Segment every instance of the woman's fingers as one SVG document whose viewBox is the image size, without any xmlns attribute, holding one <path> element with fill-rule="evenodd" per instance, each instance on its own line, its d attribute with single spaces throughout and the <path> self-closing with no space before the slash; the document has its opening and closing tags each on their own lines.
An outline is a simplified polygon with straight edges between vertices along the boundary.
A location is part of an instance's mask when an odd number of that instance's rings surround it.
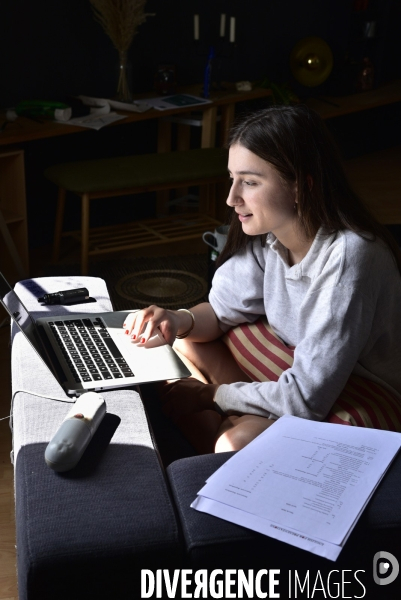
<svg viewBox="0 0 401 600">
<path fill-rule="evenodd" d="M 124 330 L 127 335 L 130 335 L 134 326 L 135 322 L 140 311 L 136 311 L 126 315 L 123 325 Z"/>
<path fill-rule="evenodd" d="M 144 343 L 150 339 L 154 334 L 157 328 L 159 329 L 166 341 L 170 344 L 174 342 L 178 326 L 173 312 L 159 307 L 154 304 L 144 309 L 128 314 L 123 325 L 125 332 L 133 342 L 140 343 Z"/>
<path fill-rule="evenodd" d="M 151 306 L 138 312 L 135 319 L 131 333 L 131 340 L 140 343 L 144 343 L 152 336 L 154 331 L 158 324 L 156 315 L 158 307 L 154 306 Z"/>
<path fill-rule="evenodd" d="M 148 320 L 151 316 L 146 308 L 145 310 L 140 310 L 133 313 L 129 313 L 126 317 L 123 326 L 126 335 L 130 336 L 131 339 L 136 340 L 138 339 L 140 334 L 143 333 L 145 327 Z"/>
</svg>

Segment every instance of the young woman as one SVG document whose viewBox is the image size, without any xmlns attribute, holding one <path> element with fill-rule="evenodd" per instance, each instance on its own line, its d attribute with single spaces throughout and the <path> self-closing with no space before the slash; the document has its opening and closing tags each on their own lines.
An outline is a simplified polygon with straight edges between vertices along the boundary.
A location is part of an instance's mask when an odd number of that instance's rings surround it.
<svg viewBox="0 0 401 600">
<path fill-rule="evenodd" d="M 358 389 L 367 382 L 368 412 L 374 413 L 383 393 L 389 403 L 379 418 L 381 428 L 399 429 L 401 422 L 401 259 L 399 249 L 387 230 L 370 215 L 348 185 L 339 157 L 320 117 L 303 105 L 290 107 L 273 107 L 249 116 L 234 126 L 230 134 L 228 169 L 232 184 L 227 202 L 233 211 L 227 243 L 221 255 L 208 301 L 188 310 L 173 311 L 151 306 L 129 316 L 125 324 L 126 332 L 137 344 L 146 341 L 157 327 L 189 364 L 193 378 L 166 383 L 163 390 L 164 409 L 200 452 L 240 449 L 285 413 L 316 420 L 326 420 L 351 380 Z M 238 326 L 257 323 L 254 354 L 235 338 Z M 253 376 L 252 365 L 256 360 L 262 373 L 267 364 L 276 375 Z"/>
</svg>

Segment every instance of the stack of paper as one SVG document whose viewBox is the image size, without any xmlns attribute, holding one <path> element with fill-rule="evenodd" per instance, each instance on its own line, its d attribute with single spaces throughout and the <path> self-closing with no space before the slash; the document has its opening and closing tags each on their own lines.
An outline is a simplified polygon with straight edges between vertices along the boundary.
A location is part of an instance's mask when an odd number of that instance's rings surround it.
<svg viewBox="0 0 401 600">
<path fill-rule="evenodd" d="M 392 432 L 310 421 L 289 415 L 281 418 L 242 450 L 237 453 L 210 477 L 191 506 L 196 509 L 249 528 L 332 560 L 336 560 L 364 508 L 401 446 L 401 434 Z"/>
<path fill-rule="evenodd" d="M 151 98 L 145 99 L 141 101 L 135 101 L 131 103 L 125 103 L 109 99 L 84 96 L 82 95 L 77 97 L 85 105 L 90 107 L 91 114 L 77 117 L 65 121 L 66 124 L 90 128 L 98 130 L 107 125 L 126 117 L 115 112 L 117 110 L 128 112 L 136 112 L 141 113 L 153 108 L 161 111 L 170 109 L 195 106 L 210 103 L 210 100 L 187 94 L 174 94 L 176 95 Z"/>
<path fill-rule="evenodd" d="M 145 102 L 122 102 L 110 99 L 91 97 L 81 95 L 77 97 L 86 105 L 92 107 L 92 112 L 98 114 L 107 114 L 112 110 L 110 109 L 121 110 L 131 112 L 137 112 L 141 113 L 148 110 L 152 107 Z"/>
<path fill-rule="evenodd" d="M 120 115 L 114 112 L 110 112 L 104 115 L 100 114 L 91 114 L 83 116 L 73 118 L 68 121 L 63 122 L 63 124 L 70 125 L 87 128 L 91 129 L 98 130 L 112 123 L 122 119 L 127 118 L 123 115 Z"/>
<path fill-rule="evenodd" d="M 149 110 L 151 106 L 143 102 L 139 102 L 125 103 L 109 99 L 81 96 L 76 97 L 85 105 L 90 107 L 90 114 L 69 119 L 65 124 L 84 127 L 98 130 L 105 126 L 122 119 L 127 116 L 118 114 L 110 109 L 131 112 L 137 112 L 141 113 Z"/>
</svg>

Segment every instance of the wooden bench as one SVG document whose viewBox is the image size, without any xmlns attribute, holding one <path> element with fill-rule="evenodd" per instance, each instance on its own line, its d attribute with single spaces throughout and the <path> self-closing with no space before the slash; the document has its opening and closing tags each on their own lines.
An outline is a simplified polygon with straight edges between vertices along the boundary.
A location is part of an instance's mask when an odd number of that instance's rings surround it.
<svg viewBox="0 0 401 600">
<path fill-rule="evenodd" d="M 205 148 L 192 150 L 120 157 L 59 164 L 48 168 L 45 172 L 45 176 L 58 186 L 58 203 L 55 226 L 53 260 L 58 261 L 62 234 L 66 195 L 67 190 L 81 197 L 81 232 L 68 232 L 63 235 L 73 235 L 79 239 L 81 244 L 81 273 L 87 275 L 89 256 L 169 242 L 192 239 L 200 236 L 203 231 L 215 227 L 219 222 L 214 218 L 215 208 L 215 184 L 228 181 L 227 170 L 227 151 L 220 148 Z M 95 199 L 179 188 L 191 186 L 203 186 L 199 214 L 173 216 L 162 219 L 151 219 L 128 224 L 90 229 L 90 201 Z"/>
</svg>

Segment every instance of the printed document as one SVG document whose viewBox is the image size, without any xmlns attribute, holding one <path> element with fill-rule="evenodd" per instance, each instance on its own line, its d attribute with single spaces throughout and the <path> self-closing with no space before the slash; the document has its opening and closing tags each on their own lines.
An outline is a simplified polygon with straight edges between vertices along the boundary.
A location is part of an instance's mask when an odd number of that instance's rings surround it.
<svg viewBox="0 0 401 600">
<path fill-rule="evenodd" d="M 401 434 L 387 431 L 317 422 L 286 415 L 278 420 L 246 447 L 237 453 L 210 477 L 191 506 L 196 509 L 244 526 L 332 560 L 336 559 L 363 510 L 401 446 Z"/>
<path fill-rule="evenodd" d="M 63 122 L 63 124 L 89 128 L 90 129 L 99 130 L 104 127 L 112 123 L 122 119 L 127 118 L 123 115 L 120 115 L 114 112 L 110 112 L 106 114 L 99 114 L 97 113 L 74 118 L 73 118 L 68 121 Z"/>
<path fill-rule="evenodd" d="M 84 96 L 76 96 L 85 105 L 90 107 L 90 114 L 72 118 L 62 123 L 76 126 L 97 130 L 127 117 L 125 115 L 120 115 L 110 109 L 131 112 L 137 112 L 141 113 L 149 110 L 151 106 L 142 102 L 125 103 L 108 99 Z"/>
</svg>

